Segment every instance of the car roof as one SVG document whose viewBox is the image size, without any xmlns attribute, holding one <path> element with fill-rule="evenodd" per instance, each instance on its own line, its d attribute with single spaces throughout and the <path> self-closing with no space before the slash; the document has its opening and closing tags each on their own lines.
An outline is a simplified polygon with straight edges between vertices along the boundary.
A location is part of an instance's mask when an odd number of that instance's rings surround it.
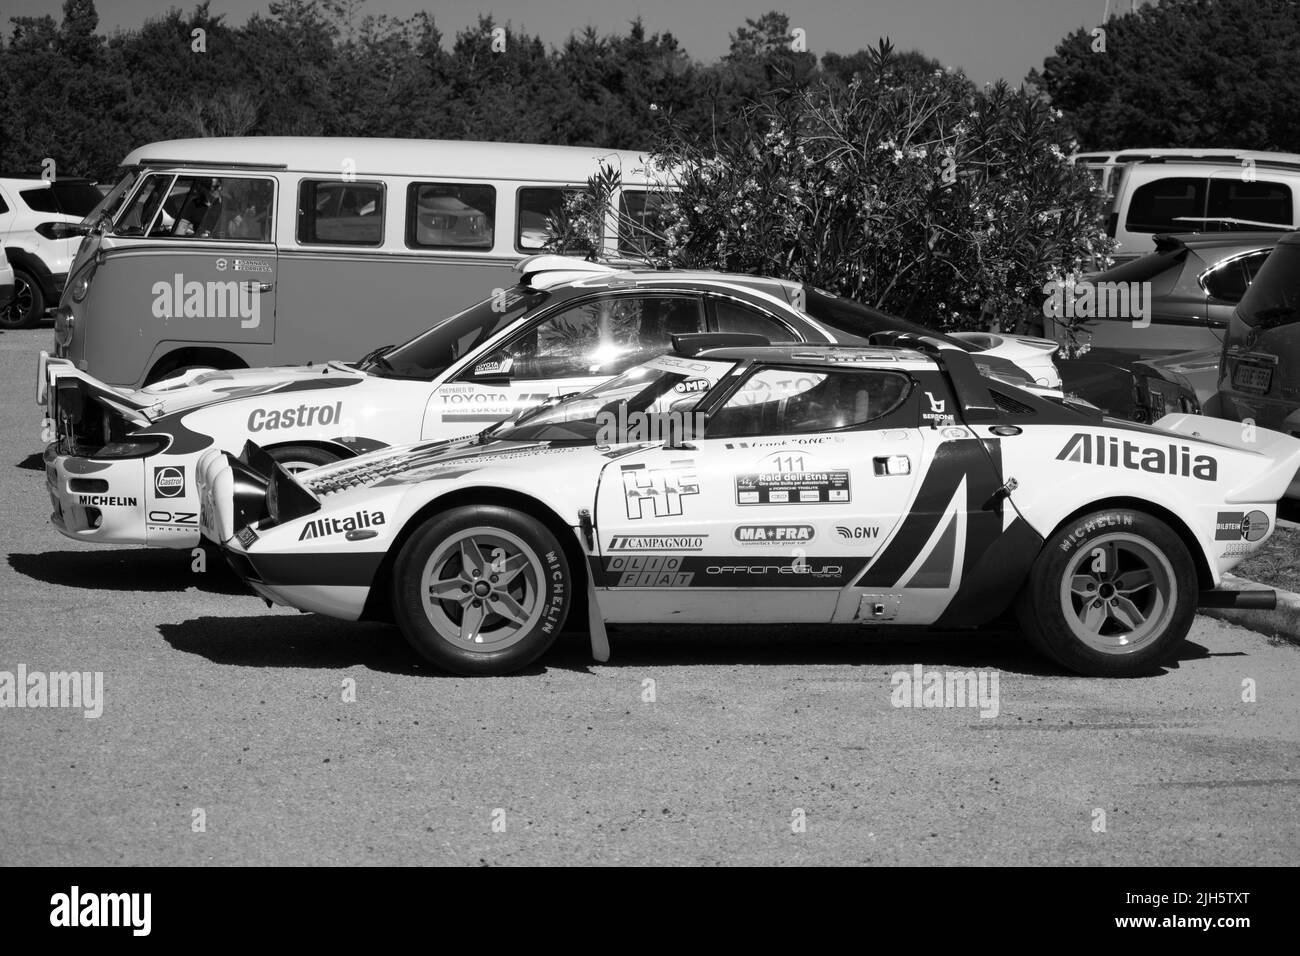
<svg viewBox="0 0 1300 956">
<path fill-rule="evenodd" d="M 878 368 L 885 366 L 916 368 L 933 368 L 937 366 L 935 359 L 918 350 L 902 347 L 878 346 L 825 346 L 792 344 L 784 345 L 725 347 L 704 350 L 691 357 L 727 361 L 751 361 L 774 364 L 830 368 Z"/>
<path fill-rule="evenodd" d="M 253 137 L 221 137 L 161 141 L 137 148 L 127 155 L 121 165 L 243 167 L 337 174 L 352 167 L 358 176 L 388 175 L 476 180 L 495 179 L 582 182 L 603 162 L 619 167 L 627 183 L 643 180 L 650 152 L 587 147 L 463 141 L 348 137 Z"/>
</svg>

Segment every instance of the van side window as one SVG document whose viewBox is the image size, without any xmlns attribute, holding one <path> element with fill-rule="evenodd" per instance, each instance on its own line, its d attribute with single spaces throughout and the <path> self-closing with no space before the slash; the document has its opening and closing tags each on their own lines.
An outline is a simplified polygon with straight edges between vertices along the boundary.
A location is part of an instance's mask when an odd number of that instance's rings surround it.
<svg viewBox="0 0 1300 956">
<path fill-rule="evenodd" d="M 516 229 L 516 247 L 522 251 L 538 251 L 545 247 L 548 234 L 548 221 L 562 216 L 566 198 L 580 193 L 579 189 L 571 187 L 523 187 L 518 190 L 518 207 Z M 571 245 L 567 251 L 589 251 Z"/>
<path fill-rule="evenodd" d="M 150 229 L 157 229 L 160 234 L 169 234 L 176 221 L 164 212 L 158 225 L 154 225 L 174 177 L 170 174 L 154 174 L 147 177 L 135 194 L 129 206 L 125 207 L 115 223 L 115 233 L 124 236 L 140 236 Z"/>
<path fill-rule="evenodd" d="M 671 350 L 671 335 L 704 331 L 702 302 L 696 297 L 654 295 L 617 297 L 577 304 L 545 319 L 511 341 L 496 357 L 513 359 L 513 375 L 518 378 L 543 379 L 614 375 L 650 358 Z"/>
<path fill-rule="evenodd" d="M 377 182 L 326 180 L 305 180 L 300 184 L 297 220 L 297 241 L 301 244 L 380 246 L 384 241 L 384 184 Z"/>
<path fill-rule="evenodd" d="M 1246 182 L 1235 179 L 1216 179 L 1210 181 L 1206 216 L 1212 220 L 1206 223 L 1206 231 L 1244 231 L 1266 226 L 1290 227 L 1293 220 L 1292 190 L 1283 183 L 1262 181 Z M 1215 222 L 1214 218 L 1245 220 L 1241 223 Z"/>
<path fill-rule="evenodd" d="M 775 319 L 755 309 L 729 299 L 719 297 L 714 299 L 715 317 L 718 332 L 759 334 L 767 337 L 770 342 L 798 342 L 800 338 Z"/>
<path fill-rule="evenodd" d="M 489 185 L 446 183 L 413 183 L 408 187 L 406 229 L 406 244 L 412 248 L 438 248 L 490 250 L 493 246 L 496 205 L 496 189 Z"/>
<path fill-rule="evenodd" d="M 618 251 L 622 254 L 634 256 L 650 253 L 661 253 L 664 248 L 664 241 L 661 237 L 662 210 L 666 200 L 662 193 L 652 193 L 646 190 L 622 189 L 619 198 L 618 233 Z"/>
<path fill-rule="evenodd" d="M 118 227 L 119 234 L 140 235 L 145 227 L 150 237 L 165 237 L 264 242 L 270 241 L 274 184 L 271 180 L 234 177 L 178 176 L 170 186 L 158 210 L 158 203 L 164 185 L 171 177 L 152 177 L 139 192 Z"/>
<path fill-rule="evenodd" d="M 1201 219 L 1205 214 L 1206 178 L 1171 177 L 1157 180 L 1136 189 L 1130 202 L 1125 226 L 1128 231 L 1141 233 L 1184 232 L 1199 230 L 1203 225 Z"/>
</svg>

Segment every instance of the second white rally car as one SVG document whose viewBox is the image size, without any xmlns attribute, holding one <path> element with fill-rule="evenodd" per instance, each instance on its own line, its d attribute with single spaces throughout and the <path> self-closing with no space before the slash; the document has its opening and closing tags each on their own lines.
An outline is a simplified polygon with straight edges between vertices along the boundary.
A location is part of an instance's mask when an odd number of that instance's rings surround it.
<svg viewBox="0 0 1300 956">
<path fill-rule="evenodd" d="M 1187 633 L 1198 605 L 1268 606 L 1273 593 L 1220 590 L 1221 575 L 1265 542 L 1274 525 L 1276 502 L 1300 467 L 1300 440 L 1260 430 L 1245 441 L 1238 425 L 1193 415 L 1168 415 L 1155 428 L 1106 418 L 1092 406 L 1047 398 L 980 376 L 969 354 L 932 338 L 914 337 L 911 348 L 765 346 L 751 336 L 676 336 L 674 353 L 650 360 L 581 395 L 553 403 L 473 438 L 392 449 L 292 476 L 251 444 L 240 458 L 210 450 L 200 462 L 203 524 L 244 580 L 268 600 L 341 618 L 394 620 L 420 655 L 451 672 L 494 675 L 524 667 L 548 649 L 573 609 L 584 605 L 597 659 L 608 657 L 605 623 L 790 623 L 977 627 L 1015 606 L 1027 636 L 1054 660 L 1082 674 L 1120 676 L 1146 673 L 1170 658 Z"/>
<path fill-rule="evenodd" d="M 198 497 L 193 474 L 200 455 L 209 448 L 237 450 L 251 439 L 292 470 L 317 466 L 387 446 L 471 434 L 556 396 L 584 390 L 653 355 L 666 353 L 673 333 L 747 330 L 777 341 L 827 344 L 926 330 L 857 303 L 789 281 L 719 273 L 621 269 L 559 256 L 535 256 L 520 261 L 521 281 L 397 346 L 380 347 L 358 362 L 236 370 L 192 370 L 138 390 L 106 386 L 62 359 L 42 356 L 37 399 L 47 410 L 48 445 L 44 460 L 55 528 L 82 542 L 190 548 L 199 542 Z M 1060 383 L 1051 357 L 1056 343 L 1032 338 L 972 334 L 944 339 L 972 352 L 984 371 L 1051 389 Z"/>
</svg>

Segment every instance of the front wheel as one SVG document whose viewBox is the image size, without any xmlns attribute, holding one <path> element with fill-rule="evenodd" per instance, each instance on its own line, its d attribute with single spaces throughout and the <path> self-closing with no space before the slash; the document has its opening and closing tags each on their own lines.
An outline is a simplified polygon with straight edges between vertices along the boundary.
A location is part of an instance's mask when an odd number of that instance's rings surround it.
<svg viewBox="0 0 1300 956">
<path fill-rule="evenodd" d="M 393 578 L 393 604 L 399 628 L 418 654 L 442 669 L 464 675 L 499 675 L 523 669 L 550 648 L 564 625 L 573 592 L 573 580 L 562 548 L 552 533 L 534 518 L 509 508 L 483 505 L 456 508 L 431 518 L 407 540 L 396 560 Z"/>
<path fill-rule="evenodd" d="M 46 309 L 45 297 L 38 283 L 30 274 L 20 269 L 14 269 L 14 284 L 13 297 L 8 305 L 0 310 L 0 327 L 14 330 L 31 328 L 38 325 Z"/>
<path fill-rule="evenodd" d="M 1071 521 L 1045 542 L 1016 606 L 1023 631 L 1040 650 L 1069 669 L 1088 676 L 1126 677 L 1149 673 L 1171 657 L 1190 629 L 1196 609 L 1198 585 L 1196 567 L 1186 546 L 1174 530 L 1149 514 L 1125 509 L 1093 512 Z"/>
</svg>

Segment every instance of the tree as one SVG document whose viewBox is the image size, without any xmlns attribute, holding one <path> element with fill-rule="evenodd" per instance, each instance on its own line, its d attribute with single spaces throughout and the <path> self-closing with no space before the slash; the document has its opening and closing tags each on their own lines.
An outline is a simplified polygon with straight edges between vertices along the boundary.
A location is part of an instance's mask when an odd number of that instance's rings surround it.
<svg viewBox="0 0 1300 956">
<path fill-rule="evenodd" d="M 1229 147 L 1300 152 L 1300 5 L 1294 0 L 1166 0 L 1065 36 L 1040 73 L 1032 71 L 1027 81 L 1043 90 L 1072 123 L 1084 149 L 1113 149 L 1145 147 Z"/>
</svg>

